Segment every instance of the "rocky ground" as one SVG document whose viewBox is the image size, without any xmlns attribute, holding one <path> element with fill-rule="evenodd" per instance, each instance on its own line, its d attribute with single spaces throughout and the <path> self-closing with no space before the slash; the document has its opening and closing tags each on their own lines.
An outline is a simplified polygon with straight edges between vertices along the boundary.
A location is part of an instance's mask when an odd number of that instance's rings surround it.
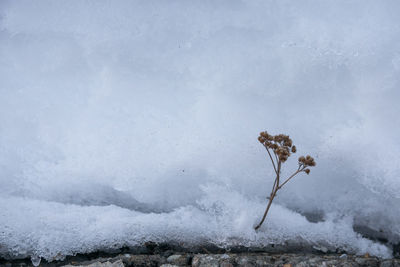
<svg viewBox="0 0 400 267">
<path fill-rule="evenodd" d="M 13 266 L 23 267 L 38 265 L 45 267 L 62 266 L 75 267 L 73 266 L 104 267 L 143 266 L 162 266 L 166 267 L 179 266 L 190 266 L 199 267 L 206 266 L 225 267 L 248 266 L 281 266 L 285 267 L 306 266 L 357 266 L 400 267 L 400 258 L 395 255 L 395 259 L 381 259 L 367 255 L 357 256 L 348 254 L 344 251 L 335 250 L 324 247 L 306 246 L 297 244 L 273 245 L 252 248 L 246 247 L 232 247 L 227 250 L 209 244 L 202 246 L 188 248 L 175 243 L 158 243 L 148 242 L 143 245 L 136 247 L 127 247 L 111 251 L 101 251 L 85 254 L 78 254 L 74 256 L 69 256 L 62 261 L 57 261 L 47 262 L 38 258 L 33 260 L 29 259 L 12 260 L 0 259 L 0 266 L 15 267 Z"/>
<path fill-rule="evenodd" d="M 93 261 L 81 263 L 71 263 L 65 266 L 71 267 L 76 266 L 98 267 L 102 266 L 106 267 L 141 266 L 161 266 L 165 267 L 180 266 L 189 266 L 198 267 L 213 266 L 217 267 L 250 266 L 281 266 L 285 267 L 304 266 L 378 266 L 383 267 L 396 266 L 400 266 L 400 259 L 388 260 L 380 260 L 376 258 L 367 256 L 360 257 L 343 254 L 341 255 L 324 255 L 302 254 L 279 254 L 275 255 L 264 253 L 244 253 L 242 254 L 174 254 L 168 257 L 163 257 L 159 255 L 131 255 L 127 254 L 118 256 L 113 258 L 109 258 L 97 259 Z"/>
<path fill-rule="evenodd" d="M 125 253 L 112 257 L 100 257 L 95 259 L 83 261 L 78 258 L 74 259 L 73 257 L 64 262 L 41 263 L 40 266 L 55 266 L 74 267 L 78 266 L 95 267 L 113 267 L 136 266 L 161 266 L 165 267 L 182 266 L 204 267 L 207 266 L 223 267 L 246 266 L 281 266 L 285 267 L 306 266 L 357 266 L 400 267 L 400 259 L 380 259 L 366 255 L 362 256 L 358 256 L 343 254 L 320 255 L 303 253 L 299 254 L 289 253 L 274 254 L 266 253 L 242 253 L 206 254 L 194 254 L 190 253 L 174 254 L 168 256 L 160 254 L 150 255 L 137 255 Z M 2 262 L 0 265 L 9 267 L 16 266 L 32 266 L 32 264 L 26 261 L 21 261 L 17 262 Z"/>
</svg>

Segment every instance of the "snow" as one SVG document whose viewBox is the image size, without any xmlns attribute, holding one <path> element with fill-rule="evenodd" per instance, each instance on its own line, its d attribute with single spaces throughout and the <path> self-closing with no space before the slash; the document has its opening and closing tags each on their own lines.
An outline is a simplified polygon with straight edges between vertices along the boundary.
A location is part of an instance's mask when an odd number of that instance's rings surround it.
<svg viewBox="0 0 400 267">
<path fill-rule="evenodd" d="M 167 213 L 143 213 L 114 206 L 83 206 L 15 197 L 1 198 L 1 205 L 1 241 L 1 254 L 10 257 L 41 257 L 49 261 L 63 259 L 65 255 L 130 246 L 140 245 L 147 241 L 164 242 L 179 242 L 187 246 L 208 242 L 224 247 L 236 245 L 257 246 L 273 243 L 280 244 L 282 240 L 296 242 L 310 242 L 311 244 L 329 246 L 334 249 L 341 248 L 357 254 L 371 253 L 381 257 L 390 257 L 392 252 L 388 248 L 361 237 L 353 231 L 351 218 L 346 218 L 336 221 L 330 218 L 323 222 L 310 223 L 302 216 L 279 205 L 274 205 L 267 223 L 256 233 L 253 228 L 264 208 L 263 203 L 248 199 L 236 192 L 227 190 L 220 186 L 210 185 L 203 188 L 205 195 L 196 205 L 181 207 Z"/>
<path fill-rule="evenodd" d="M 40 257 L 50 260 L 73 254 L 152 241 L 180 241 L 191 245 L 205 241 L 224 246 L 231 244 L 254 245 L 294 241 L 390 258 L 391 245 L 400 242 L 400 142 L 400 107 L 398 103 L 400 78 L 400 5 L 398 1 L 339 1 L 331 2 L 305 1 L 130 1 L 5 1 L 0 2 L 0 256 L 14 258 L 30 256 L 36 264 Z M 257 233 L 252 228 L 262 217 L 274 177 L 267 155 L 257 140 L 258 133 L 263 130 L 290 135 L 298 149 L 298 154 L 284 165 L 284 176 L 296 168 L 296 157 L 307 153 L 316 158 L 317 166 L 310 174 L 296 177 L 279 192 L 265 224 Z M 385 245 L 363 238 L 352 229 L 354 225 L 364 226 L 383 235 L 390 242 Z M 314 213 L 322 214 L 323 221 L 311 223 L 301 214 Z"/>
</svg>

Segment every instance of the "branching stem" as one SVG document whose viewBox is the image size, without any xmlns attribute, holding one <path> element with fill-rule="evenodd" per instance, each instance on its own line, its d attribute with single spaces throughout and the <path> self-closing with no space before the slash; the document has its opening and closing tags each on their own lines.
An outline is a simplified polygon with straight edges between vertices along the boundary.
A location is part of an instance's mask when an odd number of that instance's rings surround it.
<svg viewBox="0 0 400 267">
<path fill-rule="evenodd" d="M 270 195 L 267 207 L 262 218 L 260 222 L 255 228 L 255 230 L 258 230 L 261 226 L 265 220 L 272 203 L 272 202 L 276 195 L 278 190 L 282 188 L 286 183 L 296 175 L 301 172 L 305 170 L 305 166 L 299 165 L 298 169 L 281 184 L 279 184 L 280 176 L 281 165 L 281 161 L 278 161 L 278 168 L 276 169 L 272 158 L 270 153 L 267 149 L 274 167 L 275 173 L 276 171 L 276 176 L 271 194 Z"/>
<path fill-rule="evenodd" d="M 291 179 L 296 175 L 304 170 L 305 167 L 301 168 L 299 166 L 299 169 L 295 172 L 280 185 L 279 184 L 278 189 L 282 188 L 283 186 L 284 185 Z"/>
<path fill-rule="evenodd" d="M 281 184 L 281 168 L 282 164 L 286 162 L 291 153 L 296 153 L 297 149 L 296 149 L 288 135 L 281 134 L 273 136 L 264 131 L 260 133 L 258 140 L 266 149 L 267 151 L 276 175 L 272 190 L 268 198 L 268 204 L 263 216 L 259 224 L 255 228 L 256 230 L 259 229 L 265 220 L 273 200 L 277 196 L 277 191 L 283 187 L 287 183 L 296 175 L 301 172 L 310 173 L 310 169 L 306 167 L 311 167 L 317 165 L 312 157 L 308 155 L 299 157 L 298 161 L 299 165 L 297 170 L 285 180 Z M 274 154 L 273 157 L 270 148 Z"/>
<path fill-rule="evenodd" d="M 275 173 L 277 174 L 277 171 L 274 161 L 268 148 L 266 146 L 266 149 L 268 153 L 272 163 Z"/>
<path fill-rule="evenodd" d="M 273 151 L 275 156 L 276 162 L 278 162 L 279 161 L 277 155 L 275 151 Z"/>
</svg>

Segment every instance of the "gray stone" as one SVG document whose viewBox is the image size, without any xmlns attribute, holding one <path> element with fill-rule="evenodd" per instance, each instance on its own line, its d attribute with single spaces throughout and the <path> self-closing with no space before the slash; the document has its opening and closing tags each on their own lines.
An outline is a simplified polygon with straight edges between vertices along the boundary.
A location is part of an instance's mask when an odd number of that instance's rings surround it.
<svg viewBox="0 0 400 267">
<path fill-rule="evenodd" d="M 233 264 L 231 262 L 227 261 L 224 261 L 220 263 L 220 267 L 233 267 Z"/>
<path fill-rule="evenodd" d="M 323 246 L 313 246 L 313 247 L 315 250 L 323 252 L 323 253 L 327 253 L 328 252 L 328 248 L 327 248 Z"/>
<path fill-rule="evenodd" d="M 196 254 L 186 253 L 170 255 L 162 254 L 149 255 L 121 254 L 114 257 L 101 258 L 101 257 L 91 260 L 83 261 L 78 258 L 69 260 L 68 262 L 41 262 L 40 266 L 46 267 L 55 266 L 74 267 L 78 266 L 93 267 L 154 266 L 173 267 L 178 266 L 211 267 L 262 266 L 313 267 L 321 266 L 352 267 L 362 266 L 371 267 L 400 267 L 400 259 L 381 259 L 367 255 L 360 256 L 341 254 L 314 254 L 290 253 L 270 254 L 262 252 L 244 252 L 240 253 L 211 254 Z M 31 262 L 2 262 L 0 266 L 21 267 L 32 266 Z"/>
<path fill-rule="evenodd" d="M 211 267 L 219 267 L 219 257 L 215 255 L 206 255 L 202 254 L 204 255 L 195 255 L 193 258 L 192 262 L 192 266 L 197 267 L 206 267 L 204 266 Z"/>
<path fill-rule="evenodd" d="M 181 258 L 181 255 L 174 254 L 176 255 L 172 255 L 167 258 L 167 262 L 172 263 L 170 262 L 174 262 L 180 258 Z"/>
<path fill-rule="evenodd" d="M 106 261 L 105 262 L 97 261 L 88 264 L 78 265 L 64 265 L 63 267 L 99 267 L 124 267 L 122 260 L 118 260 L 114 262 Z"/>
<path fill-rule="evenodd" d="M 228 259 L 231 257 L 229 255 L 225 253 L 226 254 L 222 254 L 221 257 L 221 259 Z"/>
<path fill-rule="evenodd" d="M 385 260 L 380 263 L 380 267 L 393 267 L 393 263 L 392 260 Z"/>
<path fill-rule="evenodd" d="M 355 262 L 362 266 L 376 266 L 378 267 L 379 265 L 378 261 L 376 259 L 372 258 L 363 258 L 359 257 L 355 259 Z"/>
</svg>

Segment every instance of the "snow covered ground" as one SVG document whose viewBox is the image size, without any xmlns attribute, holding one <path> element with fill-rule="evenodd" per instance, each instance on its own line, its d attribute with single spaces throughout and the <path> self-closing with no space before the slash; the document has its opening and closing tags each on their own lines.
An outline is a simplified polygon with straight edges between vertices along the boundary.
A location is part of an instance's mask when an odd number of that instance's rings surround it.
<svg viewBox="0 0 400 267">
<path fill-rule="evenodd" d="M 380 233 L 391 243 L 400 242 L 400 107 L 398 103 L 400 96 L 400 5 L 398 1 L 129 1 L 0 1 L 0 256 L 15 257 L 30 256 L 57 259 L 74 253 L 153 241 L 177 241 L 189 244 L 210 242 L 223 246 L 238 244 L 251 246 L 296 241 L 387 257 L 391 257 L 391 247 L 363 238 L 352 227 L 359 224 Z M 281 190 L 263 227 L 257 233 L 252 228 L 262 216 L 274 177 L 263 147 L 257 141 L 258 132 L 288 133 L 298 148 L 298 155 L 309 154 L 315 157 L 318 166 L 309 174 L 297 177 Z M 296 168 L 296 157 L 285 163 L 284 176 Z M 321 221 L 309 222 L 302 214 L 321 213 Z"/>
<path fill-rule="evenodd" d="M 39 256 L 49 260 L 60 260 L 66 255 L 129 246 L 142 245 L 145 241 L 162 242 L 174 241 L 189 246 L 204 242 L 211 243 L 224 247 L 237 245 L 252 246 L 260 246 L 273 243 L 280 244 L 285 241 L 308 243 L 334 251 L 337 247 L 352 253 L 363 254 L 367 253 L 386 258 L 391 257 L 391 249 L 361 237 L 352 230 L 352 218 L 335 219 L 329 218 L 324 222 L 310 223 L 302 216 L 281 206 L 274 206 L 267 223 L 256 233 L 253 228 L 265 206 L 258 202 L 247 199 L 236 192 L 232 192 L 220 187 L 212 186 L 204 189 L 206 193 L 197 205 L 181 207 L 167 213 L 142 213 L 114 206 L 94 206 L 68 205 L 48 201 L 11 197 L 1 198 L 1 240 L 4 240 L 0 251 L 2 255 L 17 257 Z"/>
</svg>

